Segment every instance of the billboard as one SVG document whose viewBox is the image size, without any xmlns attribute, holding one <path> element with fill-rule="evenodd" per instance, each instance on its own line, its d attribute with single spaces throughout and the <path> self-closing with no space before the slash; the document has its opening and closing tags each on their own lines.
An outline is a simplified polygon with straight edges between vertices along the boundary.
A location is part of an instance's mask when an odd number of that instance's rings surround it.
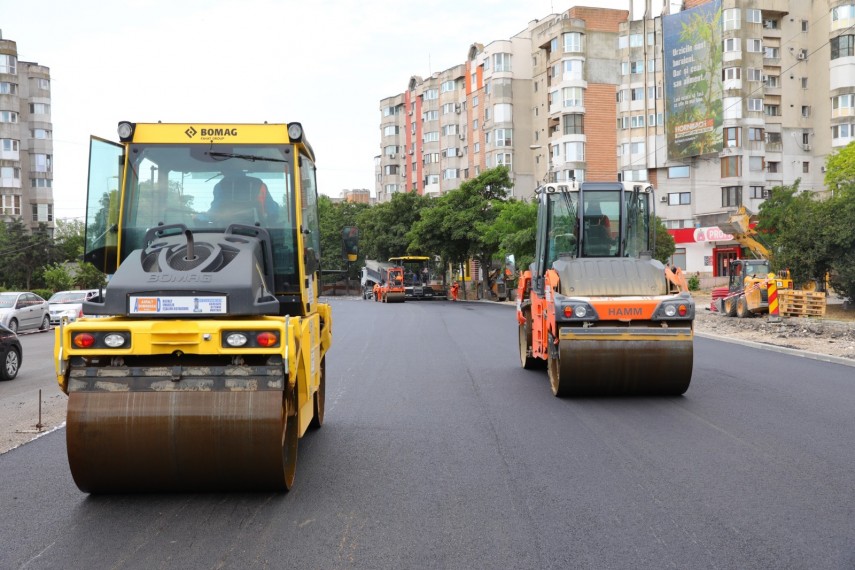
<svg viewBox="0 0 855 570">
<path fill-rule="evenodd" d="M 723 116 L 721 71 L 722 61 L 721 0 L 714 0 L 701 6 L 663 17 L 664 55 L 664 75 L 666 110 L 666 134 L 668 158 L 672 160 L 718 152 L 722 149 L 722 122 Z"/>
</svg>

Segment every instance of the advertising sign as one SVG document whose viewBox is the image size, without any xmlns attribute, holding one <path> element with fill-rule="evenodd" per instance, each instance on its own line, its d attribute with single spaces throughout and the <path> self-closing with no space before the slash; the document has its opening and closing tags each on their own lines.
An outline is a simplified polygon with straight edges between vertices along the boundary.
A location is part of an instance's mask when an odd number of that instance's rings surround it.
<svg viewBox="0 0 855 570">
<path fill-rule="evenodd" d="M 722 61 L 721 0 L 714 0 L 701 6 L 663 17 L 664 55 L 664 76 L 666 107 L 666 131 L 668 158 L 672 160 L 718 152 L 722 149 L 722 125 L 723 115 L 721 69 Z"/>
</svg>

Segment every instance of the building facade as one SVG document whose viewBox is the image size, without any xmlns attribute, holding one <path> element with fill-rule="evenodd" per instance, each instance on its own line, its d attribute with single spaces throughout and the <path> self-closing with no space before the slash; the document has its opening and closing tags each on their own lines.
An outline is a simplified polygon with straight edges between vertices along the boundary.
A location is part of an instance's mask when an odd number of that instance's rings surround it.
<svg viewBox="0 0 855 570">
<path fill-rule="evenodd" d="M 381 153 L 377 160 L 377 193 L 379 202 L 402 190 L 440 196 L 486 168 L 507 164 L 515 184 L 514 197 L 528 198 L 543 181 L 649 181 L 657 188 L 656 210 L 678 242 L 674 262 L 691 272 L 717 276 L 726 274 L 729 259 L 746 254 L 739 244 L 716 226 L 742 205 L 755 214 L 776 186 L 799 184 L 802 191 L 824 192 L 824 165 L 828 155 L 855 139 L 855 0 L 687 0 L 681 11 L 632 21 L 628 11 L 578 7 L 534 21 L 512 39 L 471 45 L 465 62 L 425 80 L 413 76 L 407 91 L 381 101 Z"/>
<path fill-rule="evenodd" d="M 34 63 L 19 61 L 15 41 L 4 40 L 0 33 L 0 218 L 6 223 L 18 218 L 30 229 L 37 229 L 40 223 L 44 223 L 52 234 L 54 228 L 53 171 L 53 135 L 51 119 L 50 73 L 47 67 Z"/>
</svg>

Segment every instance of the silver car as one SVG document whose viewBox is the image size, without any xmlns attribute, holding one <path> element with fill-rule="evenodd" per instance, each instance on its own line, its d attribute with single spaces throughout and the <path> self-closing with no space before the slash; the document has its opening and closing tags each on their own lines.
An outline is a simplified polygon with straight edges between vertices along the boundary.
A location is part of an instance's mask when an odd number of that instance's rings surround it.
<svg viewBox="0 0 855 570">
<path fill-rule="evenodd" d="M 53 325 L 58 325 L 64 320 L 67 322 L 72 322 L 83 315 L 82 304 L 85 301 L 91 300 L 99 295 L 99 290 L 95 289 L 91 290 L 75 290 L 63 291 L 55 293 L 48 299 L 50 316 L 50 323 Z"/>
<path fill-rule="evenodd" d="M 50 330 L 49 306 L 47 301 L 41 297 L 31 292 L 0 292 L 0 323 L 15 332 L 30 330 Z"/>
</svg>

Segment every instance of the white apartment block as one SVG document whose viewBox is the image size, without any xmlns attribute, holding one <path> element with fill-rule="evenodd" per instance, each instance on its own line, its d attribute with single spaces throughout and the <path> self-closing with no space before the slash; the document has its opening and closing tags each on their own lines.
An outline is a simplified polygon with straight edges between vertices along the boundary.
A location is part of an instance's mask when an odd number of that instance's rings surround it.
<svg viewBox="0 0 855 570">
<path fill-rule="evenodd" d="M 16 42 L 3 39 L 0 32 L 0 220 L 8 222 L 16 218 L 22 220 L 27 227 L 34 229 L 44 222 L 52 233 L 54 227 L 53 172 L 53 152 L 49 69 L 36 63 L 18 61 Z"/>
</svg>

